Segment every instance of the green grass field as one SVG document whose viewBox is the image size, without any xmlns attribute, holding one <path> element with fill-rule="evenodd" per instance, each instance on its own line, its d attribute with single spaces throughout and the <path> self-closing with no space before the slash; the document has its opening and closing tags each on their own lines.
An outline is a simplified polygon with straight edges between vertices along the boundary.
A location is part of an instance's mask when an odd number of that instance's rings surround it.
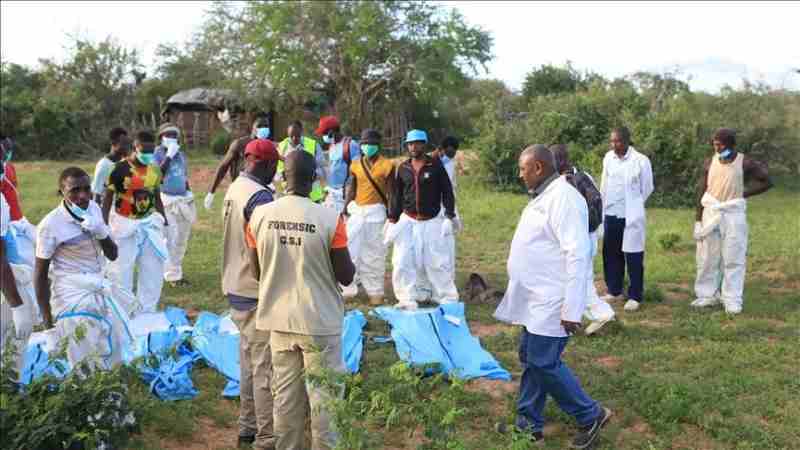
<svg viewBox="0 0 800 450">
<path fill-rule="evenodd" d="M 615 449 L 800 449 L 800 181 L 779 178 L 774 190 L 749 202 L 750 241 L 744 312 L 732 319 L 719 310 L 692 311 L 687 304 L 693 299 L 694 263 L 693 210 L 648 209 L 648 235 L 645 281 L 647 302 L 639 312 L 625 314 L 619 304 L 614 305 L 619 317 L 596 337 L 575 337 L 564 356 L 591 395 L 616 412 L 597 448 Z M 493 431 L 494 422 L 512 420 L 521 367 L 517 359 L 517 330 L 492 319 L 495 304 L 467 304 L 471 330 L 514 376 L 512 383 L 474 380 L 450 399 L 461 410 L 450 435 L 453 446 L 429 445 L 421 435 L 426 425 L 421 417 L 402 416 L 390 426 L 359 418 L 372 439 L 371 448 L 412 448 L 525 449 L 528 444 Z M 130 449 L 222 449 L 235 448 L 238 402 L 221 398 L 224 379 L 213 370 L 198 364 L 192 374 L 200 394 L 195 400 L 164 404 L 151 398 L 142 385 L 134 388 L 135 396 L 148 411 L 140 420 L 143 432 L 134 437 Z M 506 259 L 511 239 L 526 198 L 520 195 L 491 192 L 467 178 L 461 178 L 458 199 L 467 229 L 458 237 L 458 284 L 460 288 L 470 272 L 480 273 L 496 288 L 504 291 Z M 221 243 L 221 191 L 211 212 L 200 210 L 183 270 L 192 287 L 180 290 L 165 287 L 162 304 L 186 308 L 192 316 L 203 310 L 222 312 L 227 308 L 219 286 Z M 34 224 L 58 203 L 56 179 L 65 162 L 18 163 L 23 209 Z M 360 385 L 367 391 L 391 391 L 390 367 L 397 359 L 392 345 L 366 344 Z M 545 449 L 566 448 L 575 430 L 570 420 L 549 401 Z M 192 157 L 192 183 L 200 204 L 217 160 L 210 156 Z M 662 250 L 658 239 L 669 232 L 681 237 L 671 250 Z M 371 318 L 367 334 L 387 334 L 385 325 Z M 448 383 L 440 381 L 433 394 L 447 392 Z M 365 299 L 347 306 L 368 310 Z M 91 174 L 94 162 L 79 162 Z"/>
</svg>

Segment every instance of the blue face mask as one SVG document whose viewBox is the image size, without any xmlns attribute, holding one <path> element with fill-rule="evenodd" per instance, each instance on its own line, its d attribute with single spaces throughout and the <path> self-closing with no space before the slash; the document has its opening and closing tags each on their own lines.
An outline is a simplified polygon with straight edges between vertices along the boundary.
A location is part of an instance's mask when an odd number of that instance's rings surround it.
<svg viewBox="0 0 800 450">
<path fill-rule="evenodd" d="M 83 219 L 87 215 L 88 211 L 66 200 L 65 199 L 64 203 L 68 210 L 77 217 Z"/>
<path fill-rule="evenodd" d="M 270 128 L 266 127 L 262 128 L 257 128 L 256 131 L 256 137 L 259 139 L 268 139 L 270 134 Z"/>
<path fill-rule="evenodd" d="M 333 137 L 330 135 L 324 135 L 322 138 L 322 139 L 325 144 L 329 144 L 333 143 Z"/>
<path fill-rule="evenodd" d="M 732 154 L 733 154 L 733 150 L 729 148 L 725 148 L 724 150 L 718 153 L 719 160 L 720 159 L 729 159 Z"/>
<path fill-rule="evenodd" d="M 153 153 L 146 153 L 138 152 L 137 155 L 137 160 L 144 165 L 148 165 L 152 164 L 154 160 L 154 156 Z"/>
<path fill-rule="evenodd" d="M 178 140 L 175 138 L 164 137 L 163 139 L 162 137 L 162 145 L 165 147 L 169 147 L 170 144 L 178 144 Z"/>
</svg>

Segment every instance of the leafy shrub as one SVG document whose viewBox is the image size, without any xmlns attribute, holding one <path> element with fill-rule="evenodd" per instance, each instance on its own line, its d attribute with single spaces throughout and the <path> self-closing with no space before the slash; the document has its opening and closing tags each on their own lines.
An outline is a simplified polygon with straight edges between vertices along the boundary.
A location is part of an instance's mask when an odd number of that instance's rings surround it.
<svg viewBox="0 0 800 450">
<path fill-rule="evenodd" d="M 417 429 L 421 429 L 425 443 L 419 448 L 430 450 L 465 450 L 466 448 L 455 432 L 455 424 L 467 413 L 463 405 L 467 400 L 463 382 L 456 379 L 445 380 L 442 374 L 425 376 L 431 367 L 412 368 L 400 360 L 379 374 L 371 374 L 370 379 L 380 380 L 380 384 L 369 384 L 361 375 L 349 376 L 326 371 L 310 374 L 310 379 L 334 392 L 340 392 L 344 386 L 344 395 L 332 398 L 327 404 L 340 437 L 336 449 L 356 450 L 382 447 L 380 442 L 374 442 L 373 435 L 369 433 L 369 426 L 398 430 L 410 430 L 410 438 Z"/>
<path fill-rule="evenodd" d="M 116 446 L 125 442 L 135 426 L 135 419 L 141 412 L 131 403 L 128 392 L 128 381 L 133 382 L 135 375 L 127 368 L 121 367 L 111 371 L 90 370 L 88 363 L 80 363 L 61 381 L 48 376 L 43 376 L 22 389 L 13 380 L 18 379 L 15 368 L 13 351 L 4 351 L 0 374 L 0 448 L 14 450 L 94 449 L 104 445 Z M 63 353 L 51 358 L 63 357 Z"/>
<path fill-rule="evenodd" d="M 230 140 L 230 135 L 225 129 L 219 129 L 212 137 L 210 146 L 214 154 L 219 155 L 224 155 L 227 151 Z"/>
<path fill-rule="evenodd" d="M 666 232 L 668 233 L 663 233 L 659 235 L 658 240 L 659 244 L 662 249 L 666 251 L 673 250 L 678 242 L 680 241 L 680 236 L 676 233 L 670 232 Z"/>
</svg>

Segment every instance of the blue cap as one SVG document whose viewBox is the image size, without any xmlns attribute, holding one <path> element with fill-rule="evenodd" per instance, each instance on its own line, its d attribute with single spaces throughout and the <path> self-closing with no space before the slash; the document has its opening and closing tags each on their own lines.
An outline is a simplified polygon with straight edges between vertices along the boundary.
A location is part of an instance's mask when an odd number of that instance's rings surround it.
<svg viewBox="0 0 800 450">
<path fill-rule="evenodd" d="M 427 135 L 425 131 L 416 129 L 412 129 L 407 133 L 405 141 L 407 143 L 411 142 L 420 141 L 427 143 L 428 139 L 427 140 Z"/>
</svg>

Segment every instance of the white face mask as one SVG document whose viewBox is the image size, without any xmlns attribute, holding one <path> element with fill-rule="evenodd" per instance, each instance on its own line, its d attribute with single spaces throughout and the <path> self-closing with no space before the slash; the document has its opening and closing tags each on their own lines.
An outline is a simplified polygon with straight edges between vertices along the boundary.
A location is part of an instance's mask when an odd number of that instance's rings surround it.
<svg viewBox="0 0 800 450">
<path fill-rule="evenodd" d="M 178 144 L 178 140 L 174 138 L 167 137 L 163 137 L 162 140 L 162 145 L 165 147 L 169 147 L 171 143 L 172 144 Z"/>
<path fill-rule="evenodd" d="M 325 144 L 329 144 L 333 143 L 333 137 L 330 135 L 324 135 L 322 139 Z"/>
</svg>

